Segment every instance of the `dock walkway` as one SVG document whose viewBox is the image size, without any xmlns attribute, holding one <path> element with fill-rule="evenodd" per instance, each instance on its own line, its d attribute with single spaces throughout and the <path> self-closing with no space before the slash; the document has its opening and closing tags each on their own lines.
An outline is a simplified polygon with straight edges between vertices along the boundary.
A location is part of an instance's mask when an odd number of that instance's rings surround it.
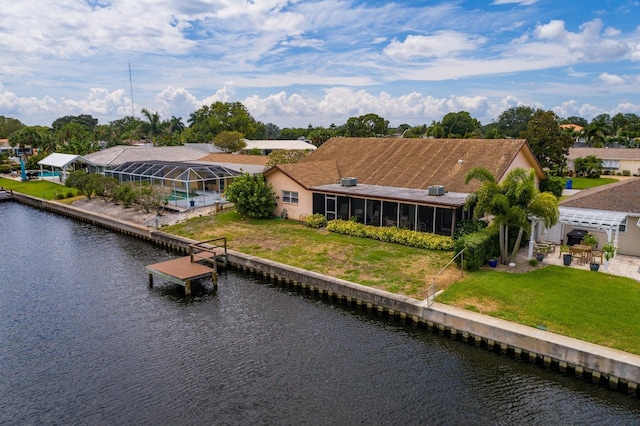
<svg viewBox="0 0 640 426">
<path fill-rule="evenodd" d="M 2 187 L 0 187 L 0 201 L 10 200 L 13 199 L 13 190 L 9 189 L 8 190 Z"/>
<path fill-rule="evenodd" d="M 191 282 L 195 280 L 211 278 L 215 289 L 217 286 L 217 269 L 218 265 L 226 266 L 227 260 L 227 252 L 226 237 L 209 240 L 200 242 L 189 245 L 190 255 L 153 264 L 146 267 L 149 277 L 149 286 L 153 288 L 153 278 L 154 276 L 185 287 L 185 296 L 191 295 Z"/>
</svg>

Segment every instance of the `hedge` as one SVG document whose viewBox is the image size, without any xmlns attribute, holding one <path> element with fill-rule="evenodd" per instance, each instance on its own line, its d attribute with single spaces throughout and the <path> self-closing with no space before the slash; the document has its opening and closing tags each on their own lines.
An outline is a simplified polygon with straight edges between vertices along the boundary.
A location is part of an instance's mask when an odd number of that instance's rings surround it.
<svg viewBox="0 0 640 426">
<path fill-rule="evenodd" d="M 327 226 L 327 230 L 340 234 L 357 237 L 375 239 L 380 241 L 394 243 L 412 247 L 434 250 L 443 250 L 448 251 L 453 249 L 453 239 L 448 236 L 427 233 L 404 229 L 389 227 L 378 227 L 370 225 L 366 225 L 353 221 L 333 220 L 328 222 Z"/>
<path fill-rule="evenodd" d="M 461 250 L 466 249 L 463 256 L 465 269 L 472 270 L 476 270 L 486 264 L 488 260 L 497 256 L 499 252 L 498 238 L 494 228 L 487 228 L 477 232 L 468 234 L 455 241 L 454 250 L 457 255 Z M 456 261 L 460 265 L 461 258 L 457 256 Z"/>
</svg>

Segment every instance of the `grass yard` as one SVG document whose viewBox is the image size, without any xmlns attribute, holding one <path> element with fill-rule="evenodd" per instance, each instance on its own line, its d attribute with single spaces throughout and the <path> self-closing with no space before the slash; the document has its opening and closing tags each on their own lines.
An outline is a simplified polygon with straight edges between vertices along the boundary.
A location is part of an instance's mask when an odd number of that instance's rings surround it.
<svg viewBox="0 0 640 426">
<path fill-rule="evenodd" d="M 572 177 L 572 189 L 586 189 L 612 183 L 618 182 L 618 180 L 613 178 L 602 178 L 604 177 L 595 178 Z"/>
<path fill-rule="evenodd" d="M 229 248 L 238 251 L 388 291 L 420 299 L 425 298 L 427 289 L 432 282 L 433 276 L 448 263 L 452 256 L 451 252 L 432 251 L 331 233 L 323 229 L 314 229 L 297 222 L 288 220 L 257 220 L 243 219 L 236 213 L 232 211 L 213 216 L 204 216 L 162 229 L 167 232 L 198 240 L 204 240 L 223 236 L 227 236 Z M 450 267 L 438 280 L 438 287 L 442 288 L 459 278 L 459 272 Z"/>
<path fill-rule="evenodd" d="M 437 300 L 444 303 L 533 327 L 543 326 L 549 331 L 640 355 L 640 283 L 631 279 L 583 270 L 553 266 L 548 266 L 527 273 L 519 274 L 484 270 L 471 273 L 464 279 L 450 286 Z"/>
<path fill-rule="evenodd" d="M 49 200 L 53 200 L 57 199 L 58 194 L 63 194 L 72 193 L 77 196 L 77 192 L 75 189 L 66 187 L 55 183 L 44 180 L 35 180 L 22 182 L 4 178 L 0 178 L 0 187 L 13 190 L 20 193 Z"/>
</svg>

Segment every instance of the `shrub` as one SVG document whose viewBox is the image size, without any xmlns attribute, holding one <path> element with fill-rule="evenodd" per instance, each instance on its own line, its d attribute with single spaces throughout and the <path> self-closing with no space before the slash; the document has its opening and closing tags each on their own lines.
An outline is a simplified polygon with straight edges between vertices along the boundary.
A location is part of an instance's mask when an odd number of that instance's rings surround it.
<svg viewBox="0 0 640 426">
<path fill-rule="evenodd" d="M 454 233 L 454 241 L 464 236 L 472 233 L 477 232 L 487 227 L 487 223 L 485 221 L 475 220 L 463 220 L 459 222 L 458 221 L 456 230 Z"/>
<path fill-rule="evenodd" d="M 56 193 L 55 195 L 55 199 L 57 200 L 61 200 L 65 198 L 65 195 L 61 193 Z"/>
<path fill-rule="evenodd" d="M 538 264 L 538 263 L 537 259 L 533 258 L 532 259 L 528 259 L 530 260 L 528 261 L 531 266 L 537 266 Z"/>
<path fill-rule="evenodd" d="M 486 264 L 488 260 L 497 256 L 499 252 L 498 238 L 494 228 L 486 228 L 481 231 L 466 235 L 456 241 L 454 245 L 454 250 L 456 254 L 465 249 L 464 256 L 464 267 L 469 270 L 476 270 Z M 456 261 L 459 265 L 462 258 L 457 256 Z"/>
<path fill-rule="evenodd" d="M 6 174 L 11 172 L 12 170 L 12 168 L 10 164 L 0 164 L 0 173 Z"/>
<path fill-rule="evenodd" d="M 313 228 L 317 228 L 326 227 L 327 225 L 327 220 L 325 216 L 319 213 L 306 217 L 305 222 L 306 226 Z"/>
<path fill-rule="evenodd" d="M 540 192 L 550 192 L 554 194 L 557 198 L 561 197 L 565 186 L 565 182 L 564 178 L 554 176 L 550 176 L 548 179 L 540 181 L 539 188 Z"/>
<path fill-rule="evenodd" d="M 236 209 L 240 214 L 255 219 L 273 218 L 273 212 L 276 206 L 276 199 L 272 185 L 267 184 L 262 174 L 252 175 L 248 173 L 236 177 L 226 189 L 225 194 L 227 200 L 235 204 Z"/>
<path fill-rule="evenodd" d="M 630 170 L 623 170 L 622 173 L 623 176 L 630 176 L 631 172 L 630 174 Z"/>
<path fill-rule="evenodd" d="M 364 238 L 368 238 L 412 247 L 436 250 L 451 250 L 453 247 L 453 239 L 447 236 L 389 227 L 378 227 L 359 223 L 351 221 L 337 220 L 328 221 L 327 228 L 329 231 L 341 234 Z"/>
<path fill-rule="evenodd" d="M 71 198 L 75 196 L 73 192 L 72 191 L 68 191 L 66 194 L 66 198 Z"/>
</svg>

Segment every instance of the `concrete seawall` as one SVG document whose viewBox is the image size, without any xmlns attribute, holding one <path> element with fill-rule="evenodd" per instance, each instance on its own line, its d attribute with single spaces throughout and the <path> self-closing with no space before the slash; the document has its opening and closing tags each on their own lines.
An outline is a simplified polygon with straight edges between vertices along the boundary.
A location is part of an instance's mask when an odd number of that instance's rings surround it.
<svg viewBox="0 0 640 426">
<path fill-rule="evenodd" d="M 640 379 L 640 356 L 635 355 L 578 340 L 435 302 L 429 305 L 423 301 L 395 294 L 234 251 L 228 249 L 227 262 L 232 267 L 311 292 L 338 302 L 351 304 L 426 326 L 436 332 L 524 360 L 601 383 L 625 392 L 638 394 L 638 383 Z M 14 193 L 14 199 L 25 204 L 136 237 L 177 252 L 188 253 L 188 245 L 196 241 L 91 212 L 60 203 Z"/>
</svg>

